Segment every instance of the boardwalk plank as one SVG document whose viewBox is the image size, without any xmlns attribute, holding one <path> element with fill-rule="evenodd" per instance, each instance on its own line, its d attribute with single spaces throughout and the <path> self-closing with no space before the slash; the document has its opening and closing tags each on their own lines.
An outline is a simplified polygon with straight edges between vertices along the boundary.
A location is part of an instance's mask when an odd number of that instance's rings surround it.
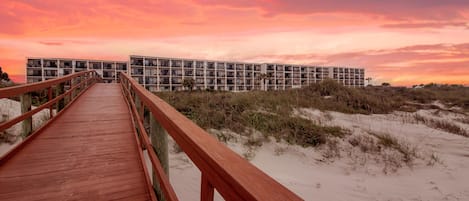
<svg viewBox="0 0 469 201">
<path fill-rule="evenodd" d="M 119 84 L 96 84 L 87 91 L 51 125 L 26 146 L 0 167 L 0 200 L 137 200 L 151 200 L 147 189 L 142 164 L 139 158 L 138 149 L 133 132 L 133 127 L 128 109 L 120 90 Z"/>
</svg>

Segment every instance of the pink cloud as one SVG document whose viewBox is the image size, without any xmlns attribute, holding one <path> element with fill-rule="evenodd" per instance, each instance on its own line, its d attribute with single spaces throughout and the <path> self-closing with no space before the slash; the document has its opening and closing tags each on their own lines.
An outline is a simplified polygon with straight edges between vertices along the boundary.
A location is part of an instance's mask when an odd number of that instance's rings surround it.
<svg viewBox="0 0 469 201">
<path fill-rule="evenodd" d="M 469 25 L 465 22 L 440 22 L 436 21 L 438 22 L 418 22 L 402 23 L 398 23 L 386 24 L 382 25 L 382 27 L 387 28 L 402 28 L 406 29 L 423 28 L 436 28 L 455 27 L 460 27 L 469 28 Z"/>
<path fill-rule="evenodd" d="M 60 46 L 64 44 L 61 42 L 44 41 L 40 41 L 39 43 L 44 45 L 51 46 Z"/>
<path fill-rule="evenodd" d="M 366 68 L 367 76 L 375 77 L 379 81 L 394 82 L 395 85 L 409 85 L 423 83 L 431 81 L 433 77 L 438 77 L 438 81 L 449 83 L 469 84 L 469 43 L 461 44 L 442 44 L 420 45 L 411 46 L 394 49 L 371 50 L 367 51 L 351 52 L 325 55 L 316 53 L 308 54 L 274 55 L 260 55 L 250 59 L 268 59 L 272 61 L 279 62 L 295 63 L 299 64 L 304 63 L 323 65 L 358 66 Z"/>
<path fill-rule="evenodd" d="M 405 0 L 383 1 L 366 0 L 348 1 L 332 0 L 328 1 L 312 0 L 253 0 L 249 1 L 229 0 L 225 1 L 209 0 L 195 0 L 193 1 L 203 5 L 212 6 L 228 6 L 241 8 L 248 7 L 256 7 L 261 9 L 268 13 L 277 14 L 287 13 L 296 14 L 327 13 L 341 12 L 350 13 L 369 13 L 384 16 L 388 18 L 395 19 L 409 18 L 418 19 L 443 19 L 443 20 L 460 18 L 463 11 L 469 7 L 469 2 L 462 0 L 449 0 L 445 1 L 431 0 L 417 0 L 411 1 Z"/>
</svg>

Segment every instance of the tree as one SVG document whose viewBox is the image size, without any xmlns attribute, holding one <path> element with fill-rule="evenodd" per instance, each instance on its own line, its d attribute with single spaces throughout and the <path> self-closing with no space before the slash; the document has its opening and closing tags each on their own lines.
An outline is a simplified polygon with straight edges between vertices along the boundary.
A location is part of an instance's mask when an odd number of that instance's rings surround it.
<svg viewBox="0 0 469 201">
<path fill-rule="evenodd" d="M 385 87 L 391 86 L 390 83 L 384 82 L 383 81 L 382 86 L 387 86 Z"/>
<path fill-rule="evenodd" d="M 195 85 L 195 82 L 193 78 L 185 78 L 183 81 L 183 86 L 184 88 L 188 88 L 191 92 L 192 91 Z"/>
<path fill-rule="evenodd" d="M 367 80 L 368 84 L 367 86 L 371 86 L 371 82 L 372 78 L 370 77 L 369 77 L 364 80 Z"/>
<path fill-rule="evenodd" d="M 2 71 L 2 67 L 0 65 L 0 82 L 2 80 L 6 81 L 10 81 L 9 75 L 7 73 Z"/>
<path fill-rule="evenodd" d="M 262 80 L 263 85 L 264 89 L 262 90 L 267 90 L 266 83 L 265 85 L 265 80 L 271 77 L 270 75 L 263 73 L 261 74 L 259 74 L 261 75 L 257 77 L 258 80 Z"/>
</svg>

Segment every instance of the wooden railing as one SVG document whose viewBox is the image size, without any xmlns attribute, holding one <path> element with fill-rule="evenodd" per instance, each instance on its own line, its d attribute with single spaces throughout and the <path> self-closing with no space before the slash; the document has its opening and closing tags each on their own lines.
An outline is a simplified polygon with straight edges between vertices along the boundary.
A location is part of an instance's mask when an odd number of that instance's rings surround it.
<svg viewBox="0 0 469 201">
<path fill-rule="evenodd" d="M 57 116 L 61 115 L 62 110 L 76 100 L 84 91 L 95 83 L 101 80 L 100 76 L 94 71 L 85 71 L 72 74 L 66 76 L 41 82 L 10 87 L 0 89 L 0 98 L 13 98 L 20 97 L 22 114 L 0 124 L 0 132 L 2 132 L 18 123 L 22 122 L 22 137 L 25 137 L 24 141 L 8 152 L 4 155 L 0 157 L 0 165 L 8 160 L 11 156 L 34 138 L 39 131 L 44 129 L 48 125 L 55 120 Z M 32 130 L 32 121 L 33 115 L 45 109 L 48 109 L 49 113 L 49 121 L 35 131 Z M 47 91 L 47 102 L 41 104 L 42 100 L 38 100 L 37 107 L 32 110 L 32 94 L 36 92 L 43 93 L 42 92 Z M 54 107 L 56 110 L 56 115 L 53 114 Z"/>
<path fill-rule="evenodd" d="M 273 201 L 302 200 L 302 199 L 227 147 L 161 99 L 147 90 L 126 74 L 120 73 L 120 80 L 123 92 L 130 106 L 138 133 L 138 138 L 142 147 L 147 149 L 153 168 L 153 185 L 157 194 L 158 200 L 167 200 L 171 201 L 178 200 L 168 178 L 168 155 L 166 133 L 170 135 L 179 146 L 201 171 L 201 192 L 200 197 L 201 201 L 213 200 L 215 188 L 225 200 L 268 200 Z M 151 143 L 144 127 L 145 115 L 146 111 L 149 112 L 150 131 Z"/>
</svg>

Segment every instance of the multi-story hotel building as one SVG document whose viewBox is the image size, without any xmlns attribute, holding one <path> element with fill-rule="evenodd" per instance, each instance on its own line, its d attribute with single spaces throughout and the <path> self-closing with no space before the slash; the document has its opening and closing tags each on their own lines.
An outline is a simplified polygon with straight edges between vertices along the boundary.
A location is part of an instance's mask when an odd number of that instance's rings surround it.
<svg viewBox="0 0 469 201">
<path fill-rule="evenodd" d="M 195 80 L 195 89 L 206 89 L 236 91 L 246 91 L 255 89 L 262 90 L 281 90 L 295 88 L 299 88 L 313 83 L 317 83 L 325 79 L 329 78 L 333 79 L 346 86 L 353 87 L 364 87 L 364 68 L 329 67 L 265 63 L 249 63 L 222 61 L 200 60 L 177 58 L 138 56 L 131 55 L 130 58 L 130 75 L 141 84 L 151 91 L 172 91 L 183 90 L 183 83 L 185 79 L 190 79 Z"/>
<path fill-rule="evenodd" d="M 124 61 L 109 61 L 97 60 L 75 59 L 53 58 L 27 58 L 26 71 L 26 79 L 27 83 L 37 82 L 59 77 L 77 72 L 89 70 L 96 70 L 102 77 L 105 82 L 117 82 L 117 73 L 120 72 L 128 73 L 128 62 Z"/>
<path fill-rule="evenodd" d="M 353 87 L 364 87 L 364 68 L 350 68 L 346 67 L 299 65 L 271 63 L 252 63 L 175 58 L 130 55 L 129 62 L 121 61 L 104 61 L 94 60 L 72 59 L 27 58 L 27 83 L 45 80 L 85 70 L 96 70 L 106 82 L 117 82 L 117 72 L 124 72 L 130 75 L 147 89 L 154 92 L 159 91 L 173 91 L 184 90 L 184 80 L 192 80 L 195 89 L 203 89 L 237 91 L 262 90 L 282 90 L 294 88 L 298 88 L 330 78 L 346 86 Z"/>
</svg>

